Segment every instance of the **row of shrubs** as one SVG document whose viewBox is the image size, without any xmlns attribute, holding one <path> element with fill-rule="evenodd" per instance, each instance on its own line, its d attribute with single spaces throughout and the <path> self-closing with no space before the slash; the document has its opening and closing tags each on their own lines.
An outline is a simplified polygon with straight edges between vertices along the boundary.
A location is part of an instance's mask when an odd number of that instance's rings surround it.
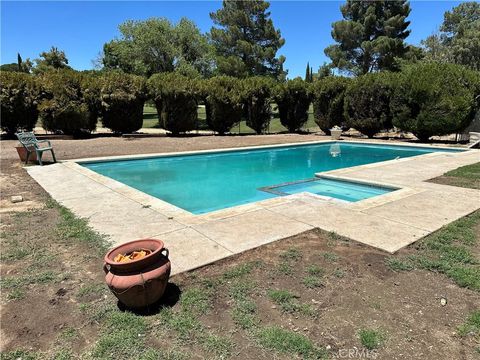
<svg viewBox="0 0 480 360">
<path fill-rule="evenodd" d="M 443 135 L 462 131 L 470 122 L 479 108 L 480 74 L 454 64 L 422 63 L 408 66 L 398 73 L 385 72 L 369 74 L 357 78 L 327 77 L 310 84 L 298 78 L 280 83 L 266 77 L 253 77 L 241 80 L 223 75 L 206 80 L 188 78 L 176 73 L 155 74 L 149 79 L 117 72 L 78 72 L 70 70 L 57 70 L 34 77 L 28 74 L 9 72 L 1 72 L 1 99 L 2 129 L 11 135 L 19 129 L 31 129 L 40 117 L 43 127 L 49 131 L 61 131 L 67 134 L 94 130 L 100 118 L 104 126 L 117 133 L 129 133 L 141 128 L 143 120 L 143 106 L 147 99 L 153 100 L 158 111 L 160 126 L 175 135 L 194 130 L 198 125 L 197 110 L 199 104 L 205 104 L 207 127 L 220 134 L 227 133 L 243 119 L 256 133 L 263 133 L 267 128 L 272 117 L 272 103 L 277 106 L 281 124 L 291 132 L 298 132 L 307 121 L 309 105 L 313 103 L 314 118 L 319 127 L 328 134 L 331 127 L 338 125 L 345 129 L 354 128 L 370 138 L 381 131 L 396 127 L 404 131 L 413 132 L 421 141 L 435 135 Z"/>
</svg>

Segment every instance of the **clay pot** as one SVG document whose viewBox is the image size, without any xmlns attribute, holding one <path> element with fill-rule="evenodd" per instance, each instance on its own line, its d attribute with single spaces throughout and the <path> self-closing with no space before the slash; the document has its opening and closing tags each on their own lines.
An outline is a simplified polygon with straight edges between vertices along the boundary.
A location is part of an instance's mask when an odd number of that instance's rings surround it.
<svg viewBox="0 0 480 360">
<path fill-rule="evenodd" d="M 20 159 L 23 162 L 25 162 L 27 154 L 27 152 L 24 146 L 16 146 L 16 149 Z M 31 151 L 29 158 L 29 162 L 36 162 L 37 160 L 36 152 L 34 150 L 32 153 Z"/>
<path fill-rule="evenodd" d="M 105 281 L 112 292 L 119 300 L 124 305 L 131 308 L 142 308 L 150 305 L 161 299 L 167 285 L 171 269 L 171 265 L 168 256 L 169 254 L 162 241 L 155 239 L 142 239 L 125 243 L 110 250 L 105 256 L 104 261 Z M 140 259 L 121 263 L 114 261 L 115 256 L 119 254 L 126 254 L 140 249 L 147 249 L 152 251 L 152 253 Z"/>
</svg>

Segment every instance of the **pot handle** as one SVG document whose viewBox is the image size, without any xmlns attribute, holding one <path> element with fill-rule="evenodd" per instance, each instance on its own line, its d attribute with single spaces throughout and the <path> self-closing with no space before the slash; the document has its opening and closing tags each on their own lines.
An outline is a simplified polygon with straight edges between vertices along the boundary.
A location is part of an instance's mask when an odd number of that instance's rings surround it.
<svg viewBox="0 0 480 360">
<path fill-rule="evenodd" d="M 104 270 L 105 274 L 109 274 L 108 273 L 110 269 L 110 266 L 108 265 L 106 265 L 108 264 L 104 262 L 103 267 L 103 272 Z"/>
<path fill-rule="evenodd" d="M 169 250 L 166 248 L 164 248 L 159 252 L 163 253 L 165 251 L 164 257 L 165 256 L 168 260 L 169 254 Z"/>
</svg>

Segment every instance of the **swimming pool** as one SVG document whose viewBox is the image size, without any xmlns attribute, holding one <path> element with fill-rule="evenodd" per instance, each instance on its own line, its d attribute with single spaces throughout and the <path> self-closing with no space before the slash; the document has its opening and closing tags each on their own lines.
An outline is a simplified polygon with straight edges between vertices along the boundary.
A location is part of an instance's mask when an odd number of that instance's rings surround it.
<svg viewBox="0 0 480 360">
<path fill-rule="evenodd" d="M 82 166 L 123 183 L 195 214 L 199 214 L 275 197 L 279 195 L 264 191 L 260 188 L 314 178 L 314 173 L 413 156 L 439 151 L 460 151 L 456 149 L 440 149 L 405 146 L 362 144 L 342 142 L 313 143 L 274 147 L 225 151 L 135 159 L 126 159 L 96 162 L 79 162 Z"/>
</svg>

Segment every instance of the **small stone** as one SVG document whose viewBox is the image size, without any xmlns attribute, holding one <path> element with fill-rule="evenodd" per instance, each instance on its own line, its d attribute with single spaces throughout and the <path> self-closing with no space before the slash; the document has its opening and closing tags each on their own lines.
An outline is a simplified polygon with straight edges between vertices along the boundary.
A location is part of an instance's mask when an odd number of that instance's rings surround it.
<svg viewBox="0 0 480 360">
<path fill-rule="evenodd" d="M 16 203 L 23 202 L 23 197 L 20 195 L 15 195 L 11 197 L 11 201 L 12 203 Z"/>
<path fill-rule="evenodd" d="M 297 327 L 293 329 L 294 332 L 298 332 L 299 328 Z"/>
<path fill-rule="evenodd" d="M 440 300 L 440 302 L 441 306 L 445 306 L 447 303 L 447 299 L 442 297 Z"/>
<path fill-rule="evenodd" d="M 326 347 L 326 350 L 330 350 L 331 348 L 330 344 L 329 346 L 328 344 Z"/>
<path fill-rule="evenodd" d="M 277 307 L 274 305 L 271 306 L 272 309 L 276 309 Z"/>
</svg>

